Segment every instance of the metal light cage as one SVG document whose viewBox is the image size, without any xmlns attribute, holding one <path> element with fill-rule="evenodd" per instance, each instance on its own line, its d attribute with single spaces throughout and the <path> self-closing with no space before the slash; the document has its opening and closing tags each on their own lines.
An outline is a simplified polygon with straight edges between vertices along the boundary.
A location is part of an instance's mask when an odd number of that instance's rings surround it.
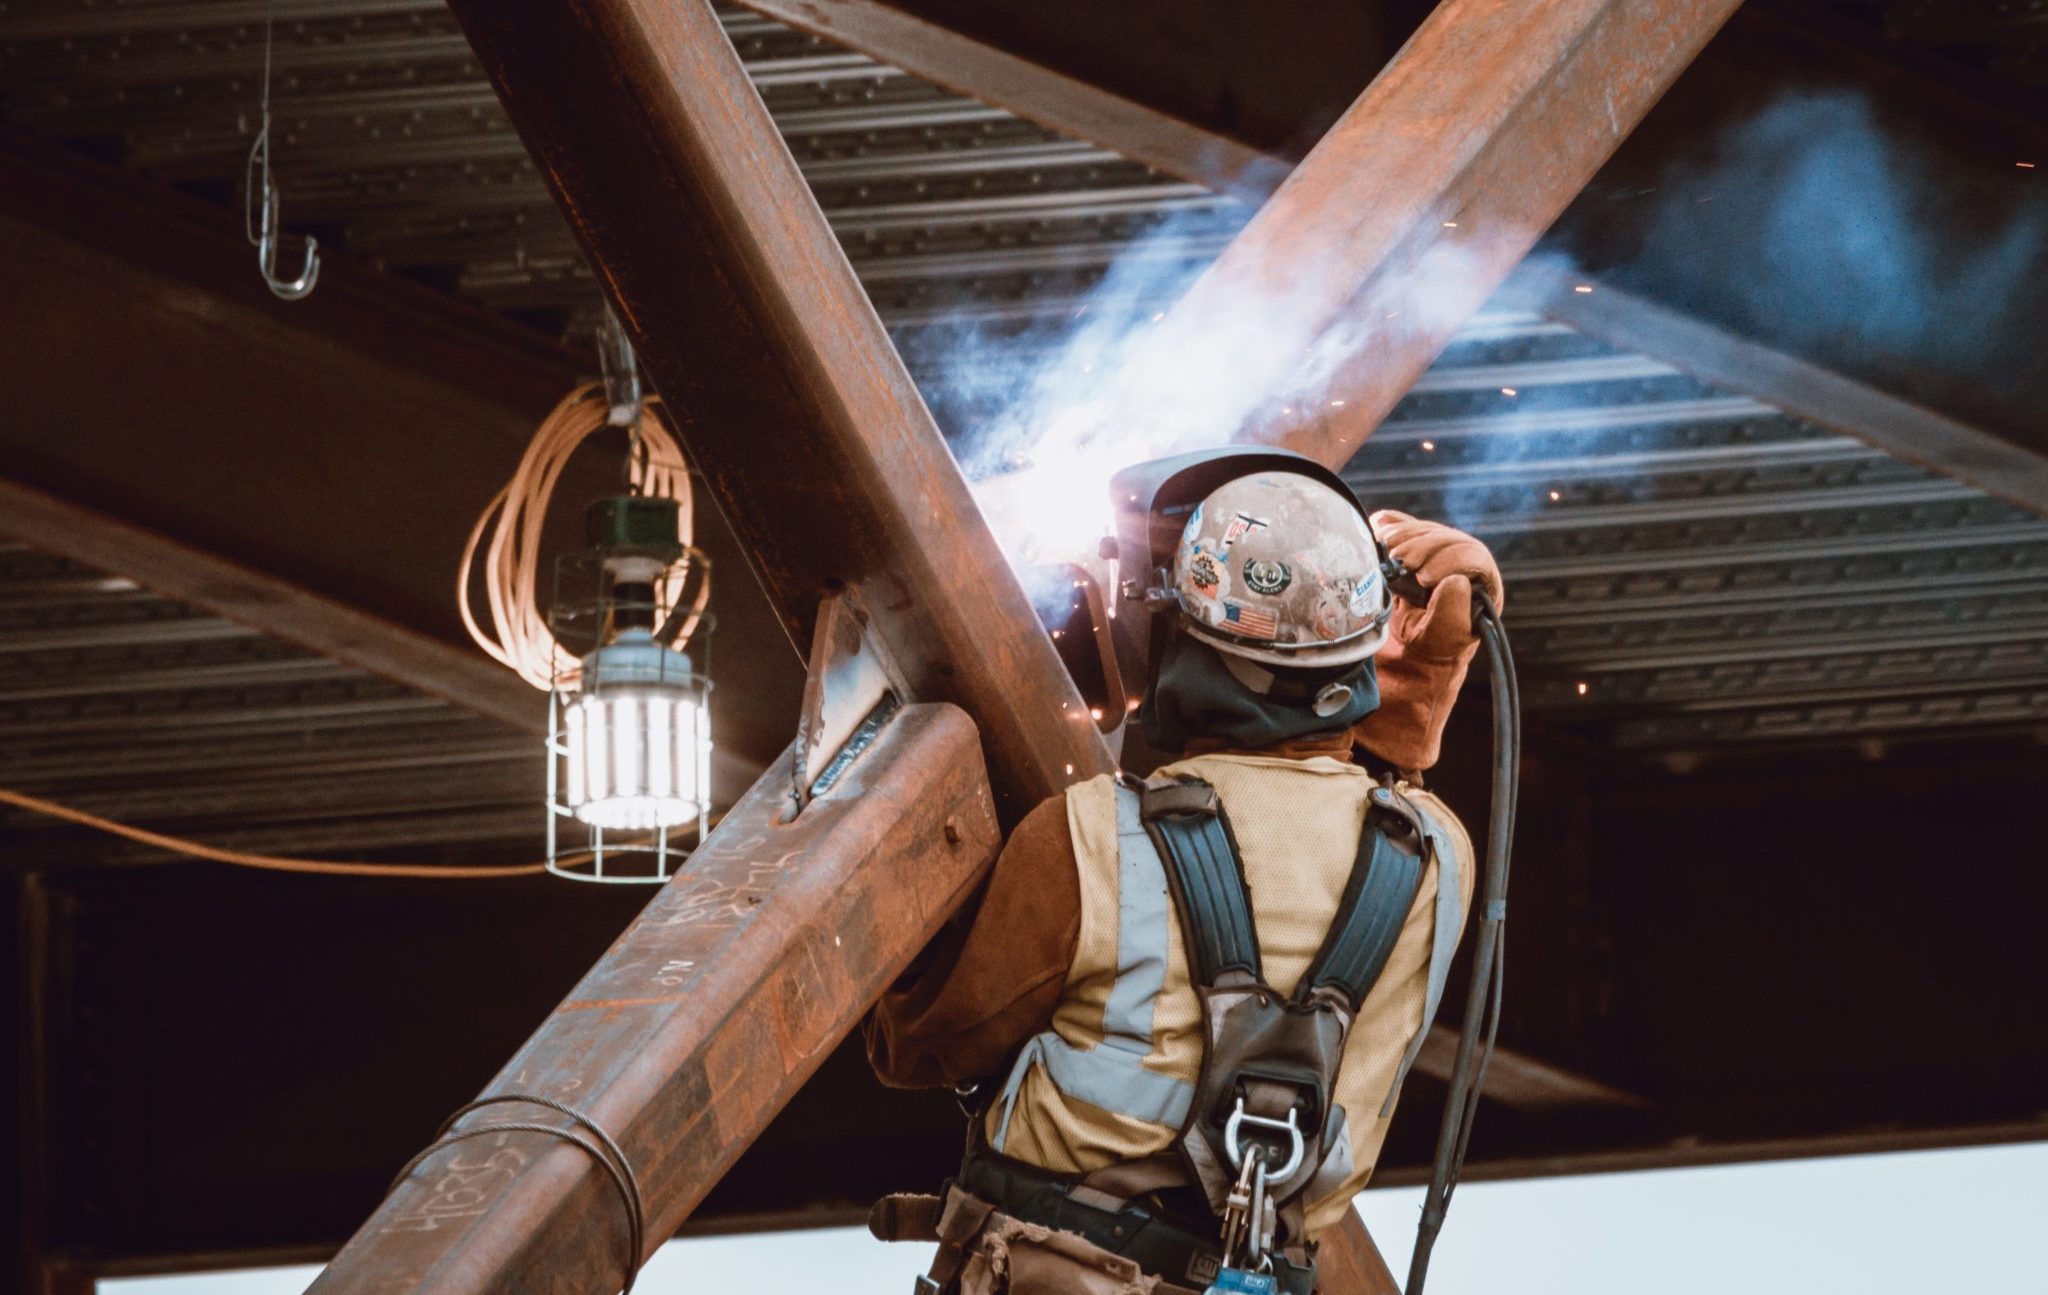
<svg viewBox="0 0 2048 1295">
<path fill-rule="evenodd" d="M 546 866 L 551 873 L 573 880 L 614 884 L 660 884 L 670 879 L 709 827 L 712 738 L 708 704 L 711 685 L 701 661 L 707 656 L 709 619 L 684 641 L 695 642 L 698 660 L 670 642 L 673 592 L 683 586 L 683 570 L 702 555 L 683 549 L 672 562 L 637 557 L 622 565 L 616 555 L 582 554 L 564 557 L 557 565 L 551 629 L 571 651 L 593 644 L 574 666 L 558 671 L 549 702 Z"/>
</svg>

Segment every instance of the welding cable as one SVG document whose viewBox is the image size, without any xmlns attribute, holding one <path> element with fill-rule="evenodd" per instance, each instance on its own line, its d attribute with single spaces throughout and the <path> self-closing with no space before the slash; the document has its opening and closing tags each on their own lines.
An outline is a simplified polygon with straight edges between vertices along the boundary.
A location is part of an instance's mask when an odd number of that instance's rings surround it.
<svg viewBox="0 0 2048 1295">
<path fill-rule="evenodd" d="M 431 865 L 306 860 L 229 850 L 163 834 L 117 822 L 49 800 L 0 787 L 0 802 L 175 853 L 235 866 L 269 871 L 321 875 L 434 879 L 485 879 L 532 875 L 546 871 L 543 863 L 499 866 Z M 579 862 L 589 855 L 572 856 L 561 862 Z"/>
<path fill-rule="evenodd" d="M 437 1151 L 456 1142 L 495 1133 L 528 1132 L 555 1137 L 578 1147 L 605 1168 L 621 1198 L 627 1221 L 627 1256 L 620 1295 L 629 1295 L 636 1281 L 644 1250 L 645 1216 L 643 1194 L 630 1162 L 616 1141 L 592 1119 L 564 1103 L 541 1095 L 515 1094 L 489 1095 L 464 1105 L 445 1120 L 431 1143 L 407 1162 L 387 1189 L 387 1198 Z M 590 1133 L 596 1142 L 573 1130 L 527 1120 L 484 1124 L 456 1131 L 453 1126 L 465 1116 L 490 1105 L 505 1104 L 534 1104 L 563 1115 Z"/>
<path fill-rule="evenodd" d="M 1487 858 L 1481 895 L 1482 915 L 1459 1044 L 1452 1066 L 1445 1111 L 1405 1288 L 1406 1295 L 1421 1295 L 1431 1254 L 1461 1174 L 1483 1090 L 1485 1074 L 1497 1041 L 1504 989 L 1504 930 L 1511 847 L 1518 806 L 1521 733 L 1519 682 L 1505 629 L 1491 601 L 1475 590 L 1478 629 L 1487 651 L 1493 692 L 1494 782 L 1488 829 Z"/>
<path fill-rule="evenodd" d="M 458 565 L 457 605 L 465 627 L 481 649 L 538 689 L 548 690 L 577 667 L 577 660 L 555 640 L 540 604 L 541 542 L 552 496 L 573 453 L 591 436 L 608 426 L 610 406 L 602 383 L 593 382 L 577 387 L 541 422 L 506 486 L 494 495 L 471 530 Z M 648 398 L 632 430 L 634 448 L 628 463 L 629 485 L 635 494 L 674 499 L 679 507 L 679 538 L 687 549 L 694 531 L 691 482 L 681 447 L 656 412 L 657 398 Z M 709 595 L 708 570 L 699 581 L 685 626 L 694 629 Z M 684 572 L 660 583 L 655 596 L 663 608 L 675 604 Z M 484 615 L 480 618 L 472 602 L 472 586 L 480 579 L 485 597 Z M 685 643 L 679 638 L 670 645 L 680 650 Z"/>
</svg>

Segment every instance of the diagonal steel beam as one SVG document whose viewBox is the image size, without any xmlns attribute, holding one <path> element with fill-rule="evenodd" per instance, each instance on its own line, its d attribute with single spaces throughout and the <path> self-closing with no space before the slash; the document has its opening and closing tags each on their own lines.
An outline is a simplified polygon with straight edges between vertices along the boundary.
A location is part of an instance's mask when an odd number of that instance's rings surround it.
<svg viewBox="0 0 2048 1295">
<path fill-rule="evenodd" d="M 665 401 L 681 413 L 681 429 L 795 644 L 807 644 L 820 597 L 839 584 L 859 585 L 879 635 L 921 699 L 958 702 L 983 729 L 999 804 L 1010 815 L 1109 762 L 1092 722 L 1001 555 L 923 402 L 712 10 L 703 0 L 562 0 L 528 7 L 456 0 L 456 15 L 612 299 Z"/>
<path fill-rule="evenodd" d="M 11 394 L 0 428 L 0 476 L 18 495 L 0 501 L 0 531 L 213 610 L 268 634 L 356 664 L 527 730 L 545 725 L 545 701 L 470 645 L 451 596 L 466 533 L 547 410 L 597 366 L 591 357 L 339 252 L 324 255 L 320 289 L 302 302 L 280 303 L 262 286 L 238 215 L 51 146 L 0 132 L 0 348 L 0 382 Z M 720 732 L 719 800 L 733 800 L 782 748 L 795 695 L 789 657 L 727 662 L 714 708 Z M 761 643 L 775 634 L 765 604 L 734 584 L 721 599 L 723 635 Z M 617 460 L 597 449 L 573 460 L 556 495 L 562 505 L 614 486 Z M 713 509 L 700 509 L 697 539 L 722 567 L 739 570 L 738 549 Z"/>
<path fill-rule="evenodd" d="M 1262 197 L 1279 184 L 1294 162 L 1105 87 L 1042 60 L 1025 57 L 885 0 L 739 0 L 745 7 L 928 80 L 1079 139 L 1094 141 L 1164 172 L 1250 196 Z"/>
<path fill-rule="evenodd" d="M 663 889 L 485 1091 L 543 1097 L 572 1105 L 610 1133 L 633 1168 L 646 1205 L 645 1250 L 661 1245 L 976 883 L 1001 841 L 972 722 L 954 706 L 917 705 L 898 715 L 840 785 L 785 822 L 791 754 L 761 779 L 692 858 L 686 874 Z M 387 1198 L 312 1287 L 321 1292 L 616 1291 L 627 1277 L 626 1215 L 613 1181 L 586 1153 L 560 1140 L 528 1132 L 485 1135 L 435 1152 Z M 464 1125 L 554 1119 L 540 1106 L 504 1106 L 471 1115 Z"/>
<path fill-rule="evenodd" d="M 546 731 L 545 715 L 530 687 L 486 658 L 304 587 L 17 482 L 0 477 L 0 533 L 100 570 L 120 573 L 153 590 L 418 689 L 536 736 Z"/>
<path fill-rule="evenodd" d="M 1279 442 L 1340 467 L 1429 367 L 1448 340 L 1498 286 L 1737 7 L 1737 0 L 1445 0 L 1176 306 L 1165 323 L 1167 337 L 1224 327 L 1261 303 L 1282 302 L 1304 348 L 1343 328 L 1343 357 L 1309 417 L 1273 411 L 1273 421 L 1243 429 L 1249 439 Z"/>
<path fill-rule="evenodd" d="M 959 701 L 982 725 L 996 804 L 1015 814 L 1075 777 L 1108 767 L 1094 729 L 995 547 L 925 409 L 704 0 L 568 0 L 511 14 L 485 0 L 455 0 L 456 13 L 614 300 L 662 394 L 682 415 L 695 460 L 704 466 L 793 637 L 806 631 L 828 589 L 857 585 L 879 638 L 917 696 Z M 705 1085 L 696 1103 L 724 1141 L 692 1144 L 659 1111 L 676 1075 L 705 1074 L 707 1050 L 745 1013 L 749 993 L 808 1004 L 800 1039 L 759 1053 L 719 1052 L 726 1065 L 797 1069 L 914 951 L 930 923 L 908 923 L 820 966 L 775 959 L 787 944 L 815 939 L 819 926 L 776 926 L 701 950 L 659 917 L 678 903 L 667 892 L 587 982 L 606 992 L 580 995 L 549 1019 L 504 1082 L 575 1081 L 590 1112 L 622 1133 L 629 1158 L 649 1166 L 650 1236 L 663 1236 L 787 1094 Z M 610 1277 L 583 1242 L 607 1205 L 601 1171 L 571 1151 L 522 1160 L 473 1221 L 405 1233 L 396 1222 L 423 1208 L 418 1185 L 403 1186 L 328 1271 L 325 1289 L 491 1287 L 512 1273 L 562 1289 L 596 1289 Z M 1510 79 L 1518 94 L 1484 96 L 1485 111 L 1464 119 L 1404 61 L 1392 92 L 1378 84 L 1280 197 L 1354 198 L 1331 174 L 1366 153 L 1361 111 L 1458 135 L 1467 164 L 1425 178 L 1470 184 L 1489 134 L 1542 117 L 1548 58 L 1569 61 L 1578 47 L 1567 21 L 1554 21 L 1524 60 L 1497 46 L 1516 33 L 1497 1 L 1452 0 L 1484 28 L 1467 39 L 1439 31 L 1419 67 L 1425 77 L 1462 53 L 1492 52 L 1489 74 Z M 699 965 L 689 952 L 773 973 L 728 979 L 693 1008 L 595 1034 L 573 1019 L 585 997 L 637 1011 L 616 992 L 657 956 Z M 741 879 L 756 848 L 729 844 L 787 785 L 771 777 L 703 849 L 692 876 Z M 815 847 L 865 904 L 917 893 L 909 875 L 861 881 L 888 856 L 815 837 Z M 941 754 L 885 760 L 878 750 L 868 777 L 905 789 L 958 774 Z M 1356 1221 L 1333 1241 L 1333 1270 L 1384 1289 Z M 1361 242 L 1311 220 L 1299 250 L 1338 251 L 1353 278 Z M 617 1033 L 663 1058 L 645 1067 L 604 1063 Z M 929 823 L 883 842 L 888 849 L 930 848 Z M 761 889 L 766 906 L 803 881 L 779 873 Z M 1596 27 L 1605 6 L 1549 5 Z M 978 866 L 971 862 L 942 890 L 960 899 Z M 817 833 L 816 805 L 790 825 L 799 834 Z M 1398 204 L 1411 213 L 1443 200 L 1436 191 Z"/>
<path fill-rule="evenodd" d="M 1713 386 L 1759 399 L 1795 417 L 1853 436 L 1895 457 L 1918 464 L 2040 513 L 2048 514 L 2048 457 L 2035 449 L 1799 358 L 1735 335 L 1704 321 L 1603 283 L 1590 293 L 1578 290 L 1585 285 L 1552 270 L 1531 268 L 1517 275 L 1516 290 L 1526 292 L 1536 310 L 1584 335 L 1660 360 Z"/>
<path fill-rule="evenodd" d="M 1071 781 L 1111 767 L 1094 725 L 979 515 L 947 449 L 706 0 L 567 0 L 513 9 L 487 0 L 457 0 L 456 13 L 603 280 L 792 638 L 803 641 L 829 591 L 856 587 L 872 635 L 918 701 L 959 701 L 976 723 L 949 707 L 913 706 L 832 790 L 783 824 L 793 772 L 785 757 L 696 853 L 685 879 L 669 887 L 500 1076 L 499 1086 L 569 1098 L 616 1134 L 643 1178 L 651 1247 L 668 1234 L 964 896 L 994 853 L 997 808 L 1016 815 Z M 322 1290 L 604 1289 L 619 1276 L 617 1204 L 598 1165 L 526 1134 L 517 1162 L 459 1227 L 441 1227 L 439 1206 L 464 1186 L 445 1178 L 408 1181 L 380 1209 L 322 1277 Z M 707 886 L 733 924 L 711 930 L 696 919 Z M 975 749 L 975 723 L 988 753 L 988 778 Z"/>
</svg>

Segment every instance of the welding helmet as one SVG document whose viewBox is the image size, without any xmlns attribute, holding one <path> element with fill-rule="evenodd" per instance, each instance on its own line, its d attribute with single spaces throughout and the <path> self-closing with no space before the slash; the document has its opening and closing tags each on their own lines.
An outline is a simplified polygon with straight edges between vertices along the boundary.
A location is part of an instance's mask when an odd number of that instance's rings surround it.
<svg viewBox="0 0 2048 1295">
<path fill-rule="evenodd" d="M 1154 611 L 1171 611 L 1180 630 L 1234 658 L 1270 667 L 1320 670 L 1361 662 L 1384 645 L 1391 608 L 1383 550 L 1371 529 L 1365 509 L 1341 477 L 1313 461 L 1287 451 L 1244 448 L 1189 454 L 1142 464 L 1118 474 L 1112 485 L 1119 518 L 1118 554 L 1127 573 L 1140 560 L 1146 579 L 1125 582 L 1125 596 L 1144 596 Z M 1146 655 L 1157 658 L 1157 634 Z"/>
<path fill-rule="evenodd" d="M 1368 522 L 1348 489 L 1341 491 L 1300 473 L 1265 470 L 1230 481 L 1209 494 L 1187 517 L 1171 568 L 1171 588 L 1183 616 L 1185 632 L 1222 652 L 1268 666 L 1314 668 L 1354 664 L 1376 653 L 1384 642 L 1390 613 L 1390 598 L 1378 548 Z"/>
</svg>

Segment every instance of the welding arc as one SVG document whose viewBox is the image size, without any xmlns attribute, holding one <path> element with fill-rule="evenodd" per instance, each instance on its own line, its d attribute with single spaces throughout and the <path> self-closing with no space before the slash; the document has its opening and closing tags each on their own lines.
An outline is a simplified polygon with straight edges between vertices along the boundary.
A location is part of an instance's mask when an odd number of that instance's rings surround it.
<svg viewBox="0 0 2048 1295">
<path fill-rule="evenodd" d="M 0 802 L 176 853 L 235 866 L 272 871 L 320 875 L 436 879 L 492 879 L 537 874 L 545 871 L 545 863 L 498 866 L 450 866 L 306 860 L 227 850 L 131 826 L 47 800 L 0 787 Z"/>
<path fill-rule="evenodd" d="M 508 483 L 491 499 L 469 534 L 458 568 L 457 601 L 462 620 L 473 639 L 486 653 L 544 692 L 575 671 L 578 660 L 556 641 L 538 599 L 541 540 L 553 493 L 575 449 L 608 424 L 610 407 L 602 383 L 590 382 L 575 389 L 541 422 Z M 634 448 L 628 461 L 629 484 L 634 494 L 674 499 L 679 507 L 679 539 L 687 549 L 693 534 L 692 489 L 682 449 L 655 411 L 656 397 L 644 401 L 632 430 Z M 480 548 L 488 630 L 476 614 L 470 597 Z M 686 572 L 679 572 L 656 589 L 656 600 L 664 609 L 674 602 Z M 687 627 L 694 628 L 709 597 L 707 571 L 699 581 Z"/>
</svg>

